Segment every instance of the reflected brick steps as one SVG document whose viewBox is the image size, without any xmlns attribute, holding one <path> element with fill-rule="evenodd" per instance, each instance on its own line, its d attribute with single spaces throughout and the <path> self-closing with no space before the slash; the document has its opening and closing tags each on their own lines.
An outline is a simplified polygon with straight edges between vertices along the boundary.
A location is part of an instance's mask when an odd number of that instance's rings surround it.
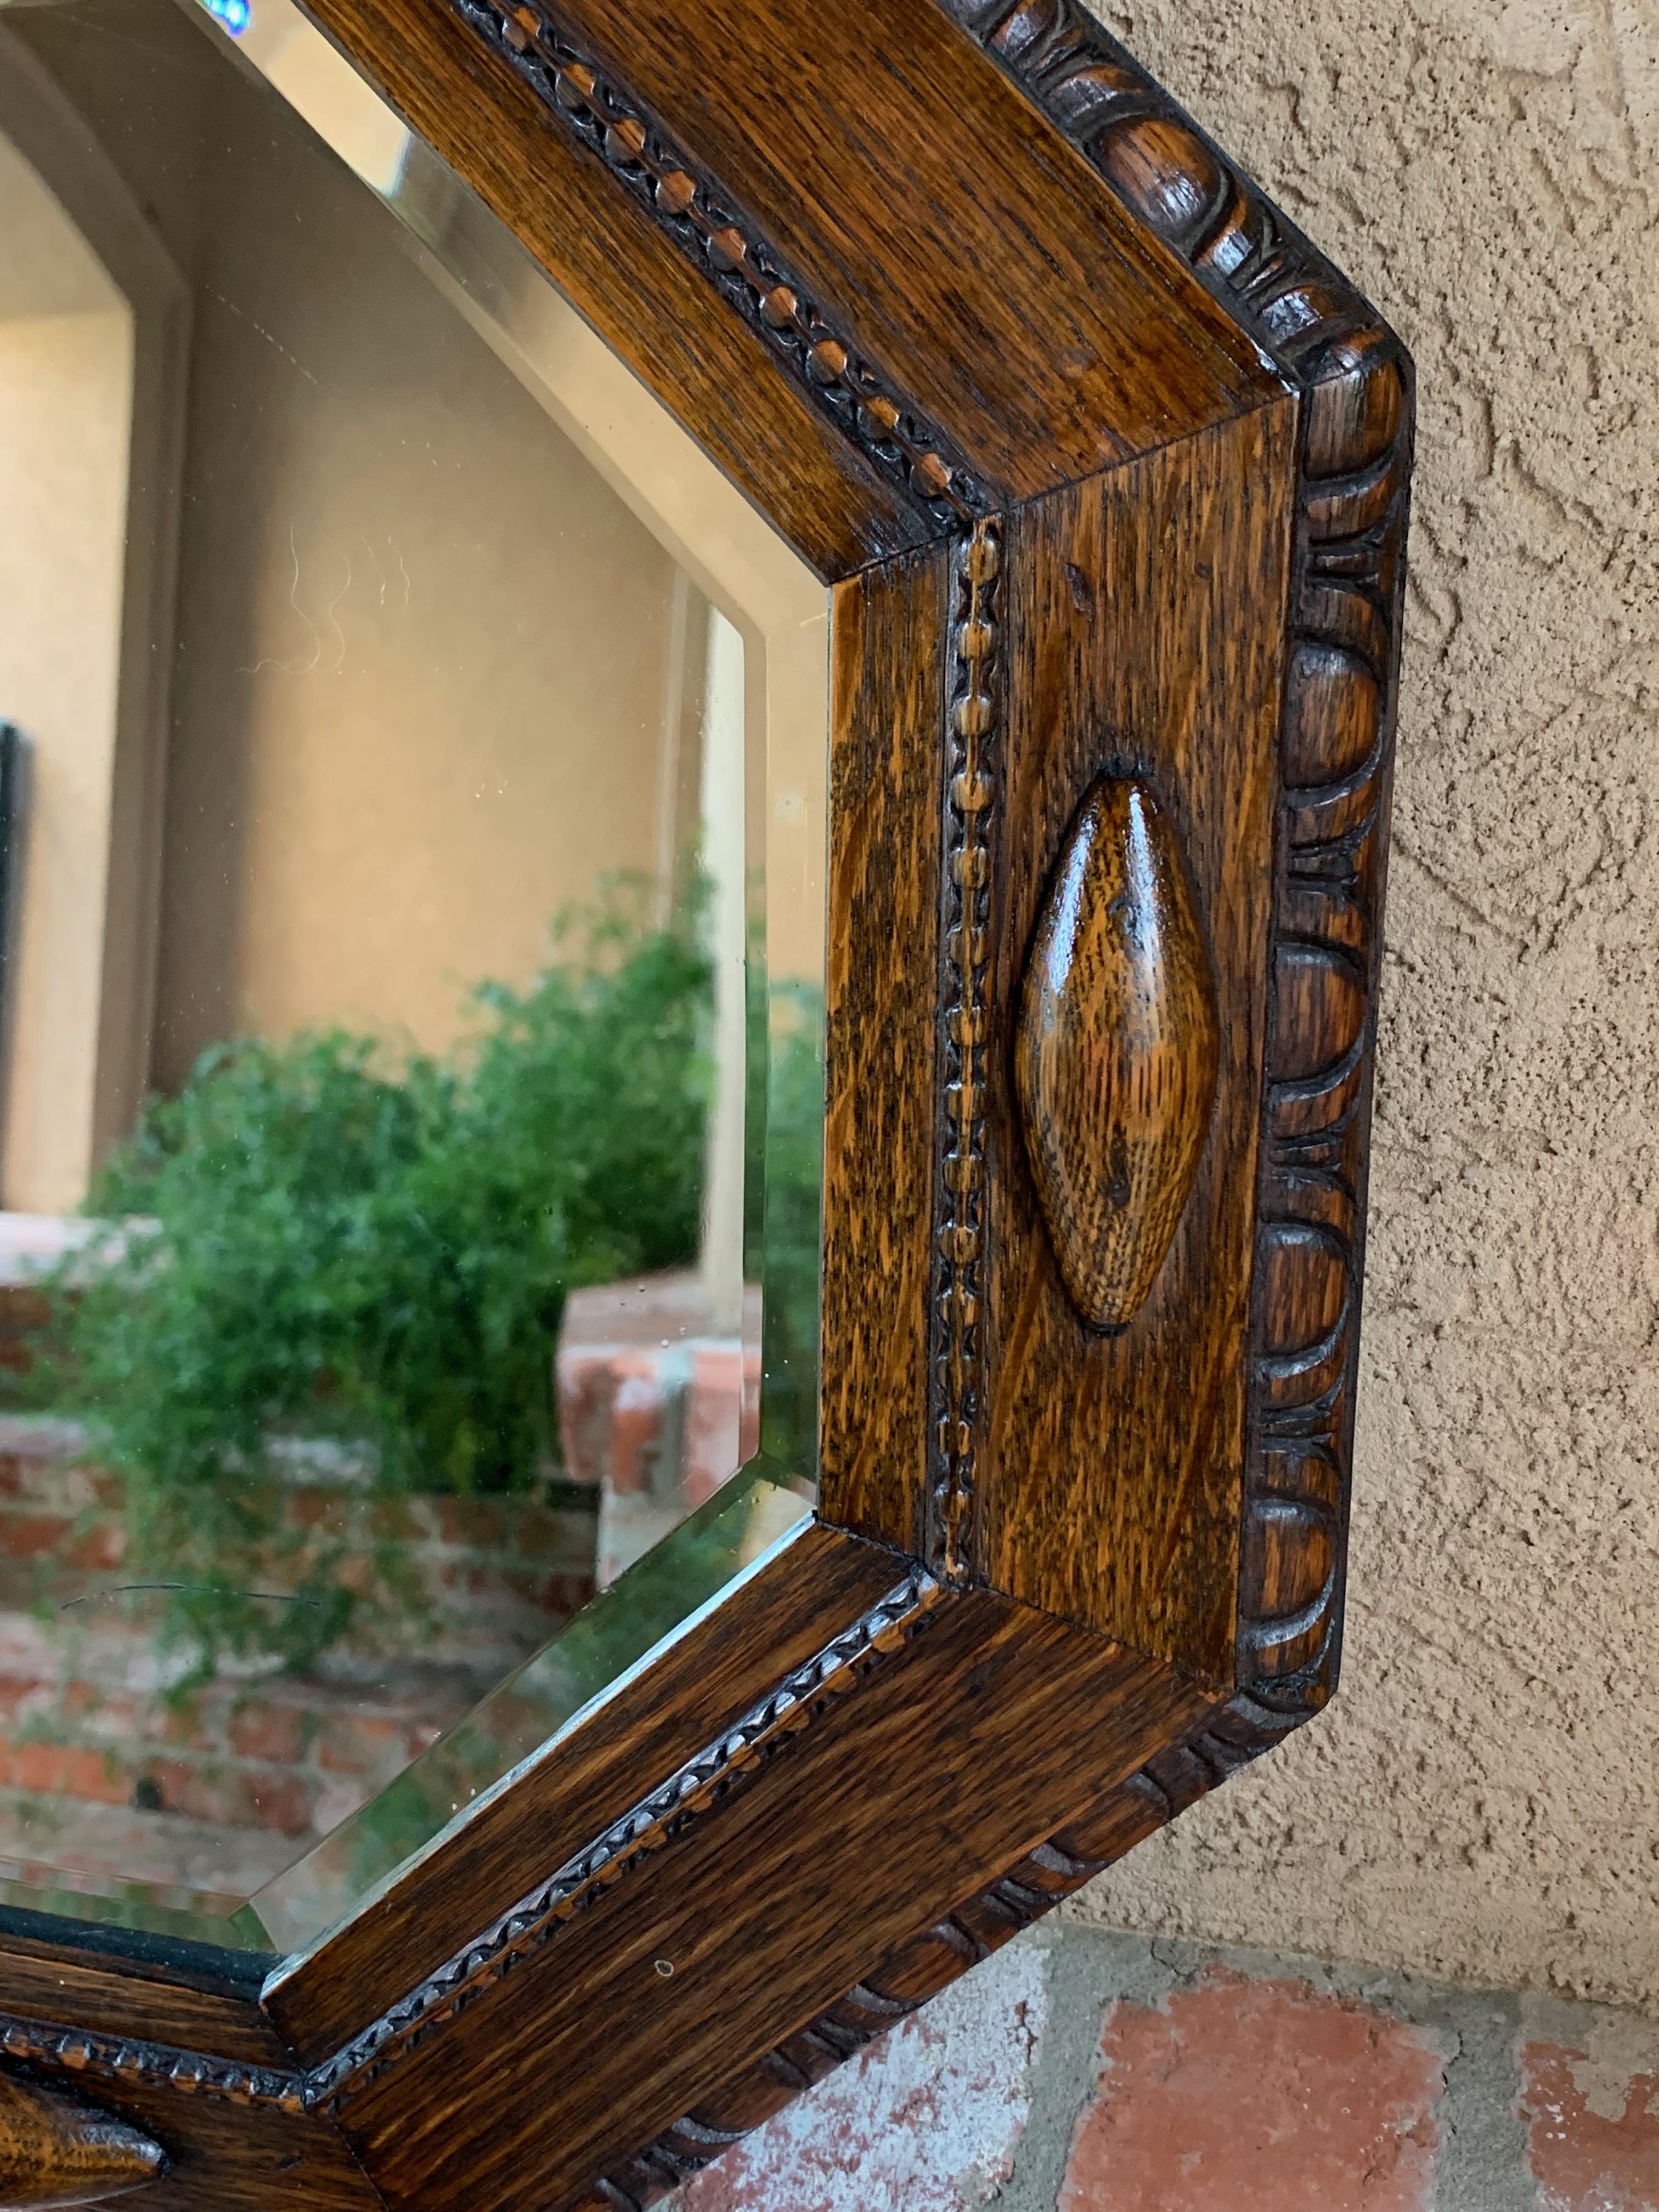
<svg viewBox="0 0 1659 2212">
<path fill-rule="evenodd" d="M 282 1494 L 289 1529 L 357 1533 L 363 1543 L 392 1535 L 426 1616 L 406 1637 L 331 1649 L 316 1675 L 298 1676 L 245 1668 L 185 1694 L 176 1687 L 185 1661 L 157 1651 L 150 1622 L 118 1595 L 125 1539 L 119 1479 L 77 1458 L 77 1432 L 64 1424 L 0 1422 L 0 1857 L 246 1894 L 366 1802 L 564 1623 L 592 1595 L 595 1518 L 592 1499 L 561 1483 L 520 1499 L 410 1497 L 376 1500 L 353 1486 L 306 1479 Z"/>
<path fill-rule="evenodd" d="M 757 1448 L 761 1371 L 759 1293 L 750 1288 L 741 1316 L 720 1312 L 702 1279 L 689 1271 L 640 1277 L 574 1293 L 568 1304 L 556 1365 L 562 1451 L 568 1479 L 591 1487 L 598 1501 L 597 1584 L 601 1589 L 710 1497 Z"/>
<path fill-rule="evenodd" d="M 21 1683 L 15 1674 L 0 1680 L 7 1711 L 0 1728 L 0 1857 L 243 1895 L 286 1866 L 368 1799 L 468 1709 L 488 1683 L 453 1674 L 386 1688 L 289 1677 L 252 1686 L 218 1683 L 179 1702 L 104 1694 L 86 1681 Z M 0 1632 L 13 1632 L 16 1623 L 0 1615 Z"/>
<path fill-rule="evenodd" d="M 727 1334 L 696 1275 L 642 1278 L 578 1293 L 569 1301 L 556 1369 L 566 1468 L 526 1498 L 375 1497 L 325 1455 L 299 1454 L 279 1503 L 290 1536 L 344 1539 L 366 1575 L 374 1544 L 394 1540 L 429 1618 L 398 1648 L 336 1647 L 316 1677 L 244 1672 L 180 1697 L 146 1622 L 118 1597 L 125 1550 L 121 1480 L 87 1461 L 72 1424 L 0 1419 L 0 1856 L 246 1895 L 367 1801 L 622 1570 L 714 1492 L 755 1447 L 759 1389 L 758 1300 L 751 1295 L 738 1334 Z"/>
</svg>

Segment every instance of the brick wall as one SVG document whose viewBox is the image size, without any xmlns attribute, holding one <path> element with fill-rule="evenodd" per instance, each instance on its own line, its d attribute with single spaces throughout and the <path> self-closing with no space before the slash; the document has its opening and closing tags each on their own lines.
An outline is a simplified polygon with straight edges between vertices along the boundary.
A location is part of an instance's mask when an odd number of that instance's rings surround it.
<svg viewBox="0 0 1659 2212">
<path fill-rule="evenodd" d="M 183 1664 L 158 1652 L 144 1596 L 121 1594 L 125 1535 L 119 1480 L 77 1457 L 78 1437 L 67 1425 L 8 1423 L 0 1452 L 0 1862 L 112 1874 L 240 1897 L 268 1879 L 379 1790 L 570 1617 L 592 1593 L 595 1519 L 592 1501 L 562 1482 L 515 1500 L 412 1497 L 381 1501 L 325 1480 L 297 1480 L 281 1502 L 290 1534 L 344 1537 L 356 1565 L 390 1536 L 415 1599 L 409 1625 L 332 1646 L 316 1673 L 299 1677 L 243 1666 L 184 1696 L 176 1690 Z"/>
<path fill-rule="evenodd" d="M 678 1273 L 631 1279 L 576 1293 L 567 1307 L 556 1366 L 562 1448 L 568 1477 L 591 1486 L 598 1503 L 596 1582 L 603 1589 L 716 1491 L 757 1447 L 761 1368 L 758 1294 L 750 1291 L 741 1337 L 721 1333 L 707 1290 L 696 1274 Z"/>
<path fill-rule="evenodd" d="M 83 1458 L 73 1425 L 0 1420 L 0 1874 L 41 1866 L 130 1877 L 239 1899 L 259 1887 L 370 1797 L 653 1543 L 714 1493 L 754 1445 L 759 1388 L 758 1311 L 744 1317 L 749 1343 L 718 1334 L 706 1291 L 694 1275 L 667 1275 L 606 1285 L 571 1298 L 556 1368 L 565 1465 L 523 1499 L 376 1498 L 316 1459 L 300 1455 L 279 1505 L 287 1532 L 301 1542 L 345 1540 L 360 1586 L 373 1585 L 374 1547 L 391 1539 L 417 1601 L 410 1632 L 345 1641 L 307 1678 L 234 1672 L 185 1698 L 173 1692 L 142 1601 L 118 1596 L 125 1547 L 121 1483 Z M 31 1293 L 0 1285 L 0 1366 L 26 1360 Z"/>
<path fill-rule="evenodd" d="M 1102 1932 L 1062 1921 L 1033 1929 L 860 2055 L 679 2191 L 664 2212 L 959 2212 L 994 2203 L 1003 2212 L 1659 2212 L 1659 2026 L 1606 2008 L 1411 1980 L 1358 1968 Z"/>
</svg>

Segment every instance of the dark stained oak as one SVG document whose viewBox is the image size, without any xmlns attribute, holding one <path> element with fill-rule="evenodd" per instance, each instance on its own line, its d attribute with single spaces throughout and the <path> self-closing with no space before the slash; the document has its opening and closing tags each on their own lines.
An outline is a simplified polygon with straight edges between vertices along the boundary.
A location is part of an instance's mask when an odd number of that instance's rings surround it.
<svg viewBox="0 0 1659 2212">
<path fill-rule="evenodd" d="M 1006 718 L 1003 526 L 997 518 L 981 520 L 953 550 L 949 611 L 951 651 L 945 697 L 941 801 L 945 826 L 940 884 L 942 943 L 938 992 L 937 1098 L 931 1294 L 931 1456 L 922 1526 L 923 1556 L 954 1584 L 974 1578 L 980 1418 L 984 1365 L 988 1202 L 987 1107 L 996 1059 L 988 1000 L 995 828 Z"/>
<path fill-rule="evenodd" d="M 1358 1343 L 1370 1102 L 1413 431 L 1413 371 L 1407 352 L 1378 314 L 1078 0 L 941 0 L 944 6 L 1106 183 L 1282 369 L 1302 399 L 1269 982 L 1270 1030 L 1262 1106 L 1237 1644 L 1242 1707 L 1259 1747 L 1322 1710 L 1337 1683 Z"/>
<path fill-rule="evenodd" d="M 1361 1297 L 1370 1103 L 1413 432 L 1413 370 L 1408 356 L 1381 317 L 1078 0 L 941 0 L 1138 219 L 1181 258 L 1301 394 L 1295 533 L 1269 986 L 1270 1033 L 1263 1103 L 1237 1634 L 1241 1702 L 1261 1744 L 1322 1710 L 1338 1679 Z"/>
<path fill-rule="evenodd" d="M 380 2200 L 330 2124 L 304 2110 L 302 2082 L 291 2054 L 257 2002 L 263 1961 L 183 1943 L 173 1964 L 157 1956 L 161 1942 L 78 1923 L 58 1937 L 19 1930 L 21 1915 L 8 1911 L 0 1935 L 0 2063 L 26 2066 L 31 2077 L 92 2104 L 161 2147 L 167 2169 L 134 2201 L 148 2212 L 374 2212 Z"/>
<path fill-rule="evenodd" d="M 880 0 L 535 0 L 535 12 L 627 92 L 635 110 L 696 149 L 726 204 L 764 236 L 790 285 L 838 304 L 841 340 L 866 353 L 927 417 L 949 425 L 952 441 L 997 506 L 1033 495 L 1256 404 L 1279 387 L 1278 375 L 1177 257 L 1133 216 L 1058 132 L 1035 120 L 993 62 L 930 4 L 907 9 L 901 34 Z"/>
<path fill-rule="evenodd" d="M 811 1526 L 574 1728 L 506 1792 L 483 1803 L 407 1875 L 268 1988 L 265 2002 L 270 2018 L 307 2066 L 319 2065 L 507 1910 L 745 1710 L 884 1597 L 908 1565 L 887 1550 Z"/>
<path fill-rule="evenodd" d="M 1377 317 L 1074 0 L 921 0 L 902 17 L 862 0 L 307 0 L 312 10 L 817 572 L 833 583 L 821 1518 L 261 1995 L 246 1965 L 0 1916 L 0 2060 L 152 2141 L 168 2165 L 133 2201 L 152 2212 L 627 2212 L 698 2164 L 1322 1708 L 1336 1681 L 1412 412 L 1411 364 Z M 1112 945 L 1111 837 L 1085 836 L 1091 793 L 1146 792 L 1154 939 Z M 1070 847 L 1089 897 L 1067 958 L 1046 907 Z M 1118 1137 L 1136 1224 L 1115 1234 Z"/>
<path fill-rule="evenodd" d="M 831 578 L 939 533 L 941 523 L 883 473 L 816 404 L 811 386 L 757 339 L 753 328 L 582 140 L 552 127 L 546 109 L 503 59 L 439 0 L 313 0 L 307 11 L 348 52 L 416 131 L 441 154 L 550 273 L 573 303 L 820 573 Z"/>
<path fill-rule="evenodd" d="M 1413 436 L 1411 363 L 1387 331 L 1376 326 L 1352 339 L 1307 398 L 1282 744 L 1281 857 L 1276 884 L 1253 1319 L 1253 1419 L 1240 1589 L 1240 1685 L 1275 1718 L 1305 1718 L 1321 1711 L 1334 1690 L 1340 1661 L 1343 1583 L 1363 1289 L 1366 1187 Z"/>
<path fill-rule="evenodd" d="M 919 1551 L 927 1450 L 929 1239 L 932 1206 L 940 834 L 937 759 L 945 653 L 948 561 L 943 548 L 872 570 L 837 587 L 833 599 L 826 1061 L 825 1239 L 822 1276 L 820 1504 L 826 1520 Z"/>
<path fill-rule="evenodd" d="M 1340 1654 L 1341 1560 L 1363 1237 L 1365 1154 L 1411 441 L 1411 366 L 1394 340 L 1301 242 L 1278 268 L 1279 293 L 1256 290 L 1251 306 L 1267 335 L 1283 305 L 1317 374 L 1304 400 L 1291 617 L 1297 630 L 1285 686 L 1255 1274 L 1249 1333 L 1249 1403 L 1238 1596 L 1238 1691 L 1223 1711 L 1102 1796 L 963 1907 L 896 1948 L 812 2021 L 728 2076 L 721 2089 L 605 2176 L 580 2202 L 586 2212 L 629 2212 L 698 2167 L 868 2040 L 1316 1712 L 1332 1692 Z M 1221 206 L 1231 234 L 1271 235 L 1279 218 L 1237 182 Z M 1080 34 L 1048 47 L 1043 82 L 1082 83 L 1089 53 Z M 1121 68 L 1131 132 L 1162 97 Z"/>
<path fill-rule="evenodd" d="M 329 2123 L 298 2110 L 299 2076 L 289 2075 L 289 2110 L 266 2098 L 228 2093 L 215 2084 L 219 2069 L 204 2054 L 130 2041 L 112 2042 L 68 2027 L 27 2040 L 7 2028 L 3 2050 L 26 2056 L 31 2078 L 65 2098 L 94 2108 L 137 2144 L 152 2144 L 164 2163 L 135 2189 L 130 2200 L 146 2212 L 380 2212 L 381 2200 Z M 0 2153 L 0 2204 L 104 2200 L 9 2197 L 3 2153 Z M 149 2154 L 128 2143 L 125 2157 L 141 2164 Z"/>
<path fill-rule="evenodd" d="M 1061 1279 L 1084 1321 L 1102 1332 L 1125 1328 L 1147 1297 L 1188 1200 L 1213 1109 L 1218 1051 L 1213 978 L 1178 844 L 1150 786 L 1135 777 L 1103 776 L 1090 791 L 1066 838 L 1027 959 L 1014 1044 L 1015 1073 L 1026 1152 Z"/>
<path fill-rule="evenodd" d="M 1046 890 L 1080 802 L 1103 772 L 1139 776 L 1152 787 L 1184 860 L 1212 969 L 1219 1049 L 1214 1104 L 1192 1190 L 1151 1292 L 1118 1335 L 1091 1330 L 1066 1291 L 1026 1160 L 1009 1057 L 989 1095 L 990 1207 L 986 1406 L 980 1476 L 981 1559 L 994 1587 L 1217 1679 L 1231 1678 L 1246 1428 L 1249 1306 L 1275 841 L 1280 688 L 1289 581 L 1297 407 L 1288 398 L 1012 517 L 1005 550 L 1008 702 L 991 1004 L 994 1028 L 1012 1040 L 1025 964 Z"/>
<path fill-rule="evenodd" d="M 291 2063 L 288 2049 L 258 2007 L 258 1991 L 269 1960 L 246 1954 L 223 1954 L 236 1966 L 235 1978 L 200 1965 L 198 1947 L 182 1943 L 176 1965 L 157 1958 L 161 1942 L 150 1938 L 144 1955 L 134 1958 L 104 1947 L 101 1930 L 93 1923 L 76 1923 L 54 1939 L 43 1929 L 63 1923 L 40 1923 L 41 1932 L 26 1935 L 15 1923 L 22 1917 L 10 1914 L 0 1935 L 0 2012 L 18 2017 L 73 2021 L 89 2031 L 112 2037 L 142 2039 L 208 2051 L 249 2067 L 281 2068 Z"/>
<path fill-rule="evenodd" d="M 0 2204 L 6 2212 L 25 2212 L 25 2208 L 59 2208 L 100 2204 L 152 2183 L 165 2170 L 166 2158 L 159 2146 L 133 2129 L 77 2099 L 0 2069 Z"/>
<path fill-rule="evenodd" d="M 1230 1741 L 1205 1729 L 1169 1747 L 1133 1775 L 1100 1792 L 1046 1839 L 1022 1854 L 981 1890 L 888 1952 L 838 1999 L 774 2047 L 728 2075 L 717 2091 L 633 2156 L 608 2166 L 592 2192 L 582 2195 L 573 2212 L 635 2212 L 696 2171 L 1033 1923 L 1146 1839 L 1249 1756 L 1225 1716 Z"/>
<path fill-rule="evenodd" d="M 645 2146 L 744 2063 L 785 2039 L 856 1982 L 869 1963 L 983 1886 L 1103 1788 L 1129 1777 L 1165 1743 L 1189 1734 L 1216 1708 L 1216 1691 L 1119 1647 L 984 1592 L 945 1593 L 922 1627 L 725 1804 L 596 1899 L 590 1911 L 340 2106 L 337 2123 L 390 2203 L 420 2212 L 476 2202 L 507 2212 L 546 2212 L 584 2191 L 592 2176 Z M 546 2124 L 547 2084 L 557 2084 L 559 2125 Z"/>
</svg>

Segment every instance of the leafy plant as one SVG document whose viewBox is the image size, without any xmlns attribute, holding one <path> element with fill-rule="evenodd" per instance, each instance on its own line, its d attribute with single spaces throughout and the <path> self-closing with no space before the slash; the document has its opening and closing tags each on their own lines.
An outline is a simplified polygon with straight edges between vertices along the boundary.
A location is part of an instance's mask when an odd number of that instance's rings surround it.
<svg viewBox="0 0 1659 2212">
<path fill-rule="evenodd" d="M 204 1054 L 176 1097 L 150 1101 L 137 1133 L 98 1177 L 87 1211 L 125 1226 L 65 1264 L 52 1300 L 55 1401 L 88 1421 L 97 1450 L 125 1478 L 130 1568 L 163 1580 L 162 1640 L 195 1648 L 199 1676 L 227 1654 L 270 1653 L 304 1667 L 345 1631 L 365 1601 L 395 1595 L 399 1557 L 392 1541 L 362 1557 L 360 1526 L 295 1528 L 277 1461 L 299 1438 L 348 1449 L 372 1490 L 506 1493 L 527 1487 L 555 1449 L 554 1348 L 565 1297 L 576 1286 L 685 1262 L 696 1250 L 711 1069 L 706 1054 L 713 978 L 694 908 L 665 928 L 647 926 L 642 884 L 617 883 L 599 908 L 555 930 L 554 958 L 526 989 L 489 982 L 475 993 L 476 1032 L 456 1054 L 393 1055 L 382 1041 L 338 1030 L 217 1046 Z M 276 1570 L 283 1601 L 258 1593 Z"/>
<path fill-rule="evenodd" d="M 750 1092 L 765 1099 L 763 1195 L 763 1371 L 762 1449 L 788 1475 L 816 1475 L 817 1466 L 819 1305 L 824 1084 L 822 1053 L 823 998 L 817 987 L 787 982 L 775 987 L 770 998 L 769 1060 L 763 1090 L 751 1079 Z"/>
</svg>

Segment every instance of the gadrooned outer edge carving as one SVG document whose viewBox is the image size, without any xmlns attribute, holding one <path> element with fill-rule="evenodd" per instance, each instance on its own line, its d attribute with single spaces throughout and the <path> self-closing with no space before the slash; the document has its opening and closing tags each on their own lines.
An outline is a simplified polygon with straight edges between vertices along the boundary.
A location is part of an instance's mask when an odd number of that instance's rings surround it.
<svg viewBox="0 0 1659 2212">
<path fill-rule="evenodd" d="M 949 13 L 1011 72 L 1150 230 L 1182 259 L 1304 392 L 1292 655 L 1286 688 L 1282 811 L 1252 1370 L 1252 1426 L 1242 1571 L 1241 1684 L 1279 1713 L 1319 1710 L 1334 1686 L 1363 1237 L 1363 1187 L 1411 430 L 1411 364 L 1376 313 L 1075 0 L 940 0 Z M 544 0 L 450 0 L 464 19 L 528 81 L 549 112 L 589 144 L 774 344 L 850 437 L 948 526 L 982 518 L 958 550 L 953 589 L 961 592 L 966 548 L 996 544 L 983 488 L 803 295 L 776 255 L 626 89 L 566 37 Z M 947 796 L 945 1057 L 971 1077 L 945 1083 L 933 1297 L 933 1450 L 923 1554 L 948 1581 L 968 1578 L 975 1553 L 975 1431 L 981 1403 L 978 1284 L 983 1275 L 982 999 L 975 996 L 976 921 L 989 901 L 988 768 L 965 781 L 954 753 Z M 994 647 L 982 687 L 960 641 L 981 635 L 978 623 L 957 623 L 956 728 L 968 671 L 968 711 L 994 712 Z M 1321 1039 L 1353 1028 L 1358 1036 L 1312 1067 Z M 960 793 L 981 811 L 964 819 Z"/>
<path fill-rule="evenodd" d="M 1342 341 L 1352 364 L 1304 392 L 1290 647 L 1286 670 L 1252 1315 L 1249 1441 L 1242 1550 L 1238 1680 L 1266 1745 L 1328 1703 L 1337 1678 L 1363 1279 L 1365 1194 L 1412 443 L 1412 372 L 1403 349 L 1383 330 Z"/>
<path fill-rule="evenodd" d="M 1286 680 L 1252 1337 L 1250 1434 L 1241 1577 L 1239 1690 L 1207 1729 L 1155 1759 L 951 1915 L 886 1959 L 807 2028 L 744 2071 L 639 2155 L 601 2178 L 574 2212 L 631 2212 L 672 2186 L 1322 1708 L 1334 1685 L 1363 1247 L 1365 1158 L 1412 435 L 1413 378 L 1408 356 L 1367 304 L 1072 0 L 941 0 L 1003 62 L 1114 186 L 1285 368 L 1304 394 L 1290 659 Z M 945 1027 L 933 1299 L 934 1444 L 926 1542 L 935 1568 L 960 1574 L 972 1559 L 979 1283 L 982 1279 L 984 971 L 995 780 L 997 527 L 984 521 L 956 548 L 946 803 Z M 969 754 L 957 741 L 968 728 L 983 741 Z"/>
<path fill-rule="evenodd" d="M 1413 430 L 1413 368 L 1404 349 L 1368 303 L 1224 156 L 1077 0 L 939 0 L 1079 148 L 1129 209 L 1193 270 L 1298 388 L 1302 405 L 1289 651 L 1285 680 L 1252 1321 L 1249 1427 L 1241 1560 L 1237 1721 L 1262 1749 L 1325 1705 L 1336 1683 L 1363 1261 L 1364 1189 Z"/>
<path fill-rule="evenodd" d="M 1073 0 L 940 0 L 957 21 L 997 55 L 1118 191 L 1291 375 L 1304 394 L 1290 662 L 1287 669 L 1252 1335 L 1250 1443 L 1242 1564 L 1239 1693 L 1207 1730 L 1157 1758 L 958 1911 L 892 1955 L 808 2028 L 723 2087 L 716 2104 L 688 2116 L 636 2159 L 599 2179 L 575 2212 L 629 2212 L 671 2187 L 1322 1707 L 1334 1685 L 1363 1249 L 1365 1158 L 1412 438 L 1413 381 L 1410 358 L 1371 308 Z M 982 1268 L 982 1189 L 983 1121 L 951 1086 L 984 1042 L 982 957 L 990 875 L 988 748 L 969 760 L 953 744 L 947 774 L 945 1073 L 941 1104 L 939 1235 L 933 1282 L 935 1441 L 927 1538 L 929 1559 L 950 1572 L 971 1559 L 977 1294 L 957 1265 Z M 994 638 L 973 622 L 972 548 L 999 544 L 994 523 L 983 522 L 958 545 L 953 564 L 952 732 L 963 702 L 983 701 L 965 720 L 992 736 L 996 692 Z M 628 121 L 626 96 L 610 86 L 579 125 L 611 161 L 607 118 Z M 452 0 L 495 44 L 524 59 L 487 0 Z M 537 52 L 553 100 L 559 48 Z M 990 617 L 994 568 L 979 608 Z M 329 2101 L 320 2069 L 311 2094 Z"/>
<path fill-rule="evenodd" d="M 1239 1690 L 1206 1729 L 1150 1761 L 963 1905 L 891 1954 L 809 2027 L 743 2069 L 640 2154 L 608 2171 L 571 2212 L 640 2212 L 1287 1735 L 1329 1699 L 1340 1656 L 1340 1598 L 1363 1260 L 1364 1181 L 1412 434 L 1410 362 L 1389 333 L 1379 326 L 1345 340 L 1352 361 L 1305 398 L 1273 930 L 1273 957 L 1253 1302 L 1250 1430 L 1241 1574 Z"/>
<path fill-rule="evenodd" d="M 1281 368 L 1304 383 L 1341 370 L 1343 341 L 1381 331 L 1382 321 L 1370 304 L 1227 157 L 1078 0 L 939 0 L 944 9 L 1004 67 L 1081 152 L 1137 218 L 1183 261 Z"/>
<path fill-rule="evenodd" d="M 921 2006 L 1126 1854 L 1255 1755 L 1260 1747 L 1250 1720 L 1231 1711 L 1203 1732 L 1158 1755 L 1129 1779 L 1105 1791 L 1071 1822 L 949 1915 L 890 1953 L 862 1980 L 806 2027 L 724 2082 L 714 2098 L 681 2119 L 639 2154 L 611 2168 L 570 2212 L 636 2212 L 678 2185 L 805 2089 Z"/>
<path fill-rule="evenodd" d="M 959 529 L 988 509 L 989 497 L 945 435 L 915 409 L 812 301 L 751 220 L 738 212 L 732 198 L 654 123 L 636 95 L 568 36 L 545 0 L 449 0 L 459 18 L 509 64 L 536 94 L 550 118 L 592 150 L 779 356 L 799 383 L 866 458 L 945 529 Z"/>
</svg>

